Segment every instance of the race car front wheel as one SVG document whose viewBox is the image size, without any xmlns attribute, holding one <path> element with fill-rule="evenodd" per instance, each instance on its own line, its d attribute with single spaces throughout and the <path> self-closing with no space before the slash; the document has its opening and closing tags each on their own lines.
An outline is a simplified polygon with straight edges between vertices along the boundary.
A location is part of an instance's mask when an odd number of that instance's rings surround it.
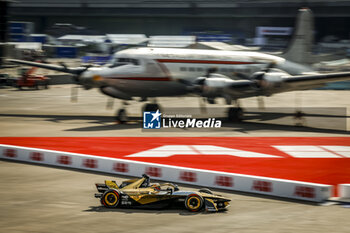
<svg viewBox="0 0 350 233">
<path fill-rule="evenodd" d="M 118 192 L 114 190 L 107 190 L 103 195 L 101 199 L 101 203 L 106 207 L 109 208 L 113 208 L 118 206 L 120 198 L 120 196 Z"/>
<path fill-rule="evenodd" d="M 202 197 L 196 194 L 190 194 L 192 195 L 188 195 L 185 201 L 185 205 L 188 210 L 194 212 L 195 212 L 199 211 L 202 207 L 204 202 Z"/>
</svg>

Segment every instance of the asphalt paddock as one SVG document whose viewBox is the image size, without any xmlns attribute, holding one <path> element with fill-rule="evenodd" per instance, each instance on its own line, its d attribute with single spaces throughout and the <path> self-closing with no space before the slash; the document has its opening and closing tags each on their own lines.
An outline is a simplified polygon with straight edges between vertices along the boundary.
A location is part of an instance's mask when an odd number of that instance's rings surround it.
<svg viewBox="0 0 350 233">
<path fill-rule="evenodd" d="M 125 209 L 105 209 L 94 196 L 95 190 L 94 183 L 109 179 L 113 179 L 119 182 L 127 177 L 110 177 L 105 174 L 97 174 L 0 160 L 0 232 L 174 232 L 316 232 L 349 232 L 350 226 L 348 205 L 337 205 L 321 206 L 311 203 L 272 198 L 264 196 L 233 192 L 215 191 L 232 199 L 231 204 L 227 211 L 218 213 L 191 213 L 181 208 L 173 208 L 161 210 Z M 141 130 L 140 110 L 143 103 L 133 102 L 126 107 L 132 121 L 124 125 L 116 124 L 113 119 L 114 113 L 121 105 L 121 101 L 115 101 L 113 110 L 106 110 L 107 98 L 95 90 L 79 90 L 78 103 L 70 103 L 71 85 L 56 85 L 47 90 L 31 91 L 33 90 L 20 91 L 10 88 L 0 88 L 0 137 L 27 136 L 53 137 L 68 136 L 84 137 L 95 136 L 152 136 L 230 136 L 282 136 L 346 136 L 350 133 L 346 131 L 349 119 L 347 109 L 350 97 L 350 91 L 323 91 L 317 90 L 279 94 L 265 99 L 265 106 L 275 108 L 288 107 L 293 108 L 316 107 L 324 110 L 309 113 L 313 118 L 306 121 L 304 126 L 296 127 L 291 113 L 275 111 L 272 113 L 256 112 L 257 103 L 256 98 L 243 99 L 240 104 L 245 108 L 252 108 L 251 112 L 253 116 L 244 123 L 236 124 L 225 122 L 222 130 L 201 132 L 180 130 L 172 132 L 147 132 Z M 168 98 L 158 99 L 162 106 L 175 106 L 198 107 L 198 99 L 191 97 L 183 98 Z M 197 189 L 197 187 L 179 186 L 185 189 Z M 338 111 L 334 107 L 342 109 Z"/>
<path fill-rule="evenodd" d="M 49 136 L 105 136 L 183 136 L 205 136 L 326 136 L 344 136 L 349 135 L 350 116 L 349 108 L 350 91 L 333 91 L 315 90 L 284 93 L 265 98 L 265 109 L 257 109 L 257 97 L 240 100 L 240 104 L 245 110 L 245 121 L 241 123 L 234 123 L 225 121 L 225 111 L 229 107 L 223 104 L 223 100 L 219 99 L 217 105 L 206 104 L 207 113 L 203 113 L 203 117 L 213 117 L 223 120 L 222 128 L 218 130 L 214 129 L 200 130 L 189 130 L 177 129 L 170 132 L 159 130 L 148 131 L 142 130 L 141 110 L 144 102 L 130 101 L 126 108 L 131 120 L 126 124 L 116 124 L 114 117 L 116 112 L 122 105 L 121 101 L 115 100 L 111 109 L 106 108 L 108 98 L 95 89 L 87 90 L 79 89 L 77 103 L 71 103 L 71 89 L 75 85 L 52 85 L 49 90 L 26 90 L 22 91 L 12 88 L 0 88 L 0 136 L 40 136 L 44 137 Z M 199 97 L 182 97 L 180 98 L 159 98 L 158 102 L 164 109 L 179 108 L 185 108 L 185 111 L 193 109 L 199 109 Z M 303 120 L 299 122 L 295 119 L 295 110 L 302 110 L 306 114 Z M 295 124 L 302 124 L 300 127 Z"/>
</svg>

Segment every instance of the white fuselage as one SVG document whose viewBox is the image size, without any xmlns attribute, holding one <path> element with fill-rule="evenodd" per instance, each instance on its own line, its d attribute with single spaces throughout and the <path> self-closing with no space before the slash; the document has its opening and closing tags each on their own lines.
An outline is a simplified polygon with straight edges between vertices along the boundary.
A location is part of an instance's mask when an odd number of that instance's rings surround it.
<svg viewBox="0 0 350 233">
<path fill-rule="evenodd" d="M 177 80 L 184 80 L 192 82 L 199 77 L 205 76 L 209 68 L 215 68 L 217 73 L 224 75 L 232 79 L 237 79 L 237 72 L 248 77 L 254 73 L 263 69 L 271 63 L 275 63 L 276 67 L 290 74 L 299 74 L 310 71 L 306 67 L 287 61 L 283 58 L 258 52 L 205 50 L 185 49 L 153 48 L 133 48 L 117 52 L 113 57 L 109 63 L 102 67 L 91 68 L 83 74 L 82 78 L 90 79 L 94 77 L 100 78 L 104 82 L 99 82 L 98 86 L 108 85 L 130 96 L 149 97 L 185 95 L 187 92 L 185 85 Z"/>
</svg>

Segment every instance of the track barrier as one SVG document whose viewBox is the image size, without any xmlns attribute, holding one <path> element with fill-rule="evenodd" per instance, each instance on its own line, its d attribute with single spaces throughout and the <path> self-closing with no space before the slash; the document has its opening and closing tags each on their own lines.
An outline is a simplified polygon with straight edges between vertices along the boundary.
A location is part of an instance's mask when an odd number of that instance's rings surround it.
<svg viewBox="0 0 350 233">
<path fill-rule="evenodd" d="M 20 161 L 53 166 L 77 169 L 139 177 L 144 173 L 155 179 L 160 180 L 177 183 L 188 184 L 228 190 L 262 194 L 272 196 L 317 202 L 322 202 L 328 200 L 332 194 L 332 185 L 296 181 L 292 180 L 280 179 L 258 176 L 247 175 L 209 170 L 191 168 L 152 163 L 142 162 L 98 156 L 33 148 L 0 144 L 0 158 L 9 160 Z M 341 194 L 350 197 L 350 184 L 341 185 Z"/>
</svg>

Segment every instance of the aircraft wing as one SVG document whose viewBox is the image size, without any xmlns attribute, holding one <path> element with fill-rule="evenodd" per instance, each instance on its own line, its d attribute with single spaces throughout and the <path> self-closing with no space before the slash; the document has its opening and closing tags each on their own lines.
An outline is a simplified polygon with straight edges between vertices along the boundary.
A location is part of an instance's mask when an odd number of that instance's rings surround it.
<svg viewBox="0 0 350 233">
<path fill-rule="evenodd" d="M 350 72 L 339 72 L 339 73 L 317 74 L 301 75 L 286 77 L 282 77 L 282 80 L 285 85 L 286 88 L 291 91 L 296 90 L 303 90 L 315 88 L 320 87 L 326 84 L 327 83 L 341 81 L 345 81 L 350 80 Z"/>
<path fill-rule="evenodd" d="M 261 95 L 266 95 L 268 96 L 273 94 L 291 91 L 312 89 L 321 87 L 330 82 L 345 81 L 350 80 L 350 72 L 340 72 L 342 73 L 314 74 L 301 75 L 291 76 L 282 76 L 272 81 L 266 78 L 263 83 L 260 83 L 256 80 L 233 80 L 227 83 L 226 87 L 223 89 L 224 95 L 228 95 L 235 99 L 251 97 Z"/>
<path fill-rule="evenodd" d="M 62 65 L 62 66 L 51 64 L 42 63 L 36 62 L 27 61 L 23 60 L 11 59 L 7 59 L 7 61 L 18 64 L 26 65 L 36 67 L 42 68 L 50 70 L 60 71 L 61 72 L 73 74 L 78 75 L 82 73 L 82 72 L 86 70 L 86 67 L 82 67 L 70 68 Z"/>
</svg>

